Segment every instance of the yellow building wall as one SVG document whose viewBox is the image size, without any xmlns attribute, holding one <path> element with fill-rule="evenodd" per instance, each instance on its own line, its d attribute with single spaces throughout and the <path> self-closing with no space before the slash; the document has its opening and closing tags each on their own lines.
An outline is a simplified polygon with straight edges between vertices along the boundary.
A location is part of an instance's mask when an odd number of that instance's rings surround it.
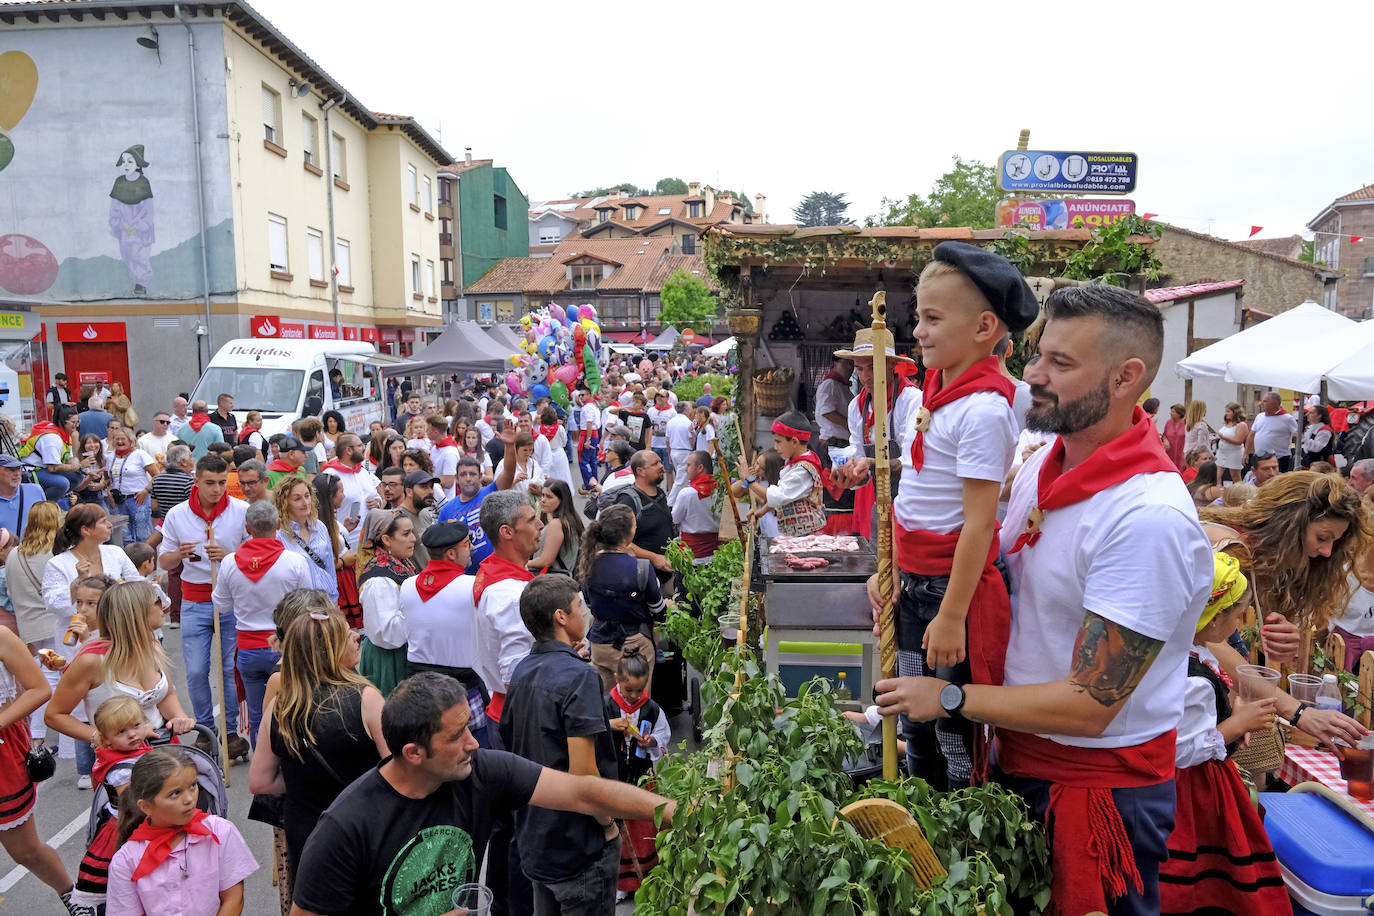
<svg viewBox="0 0 1374 916">
<path fill-rule="evenodd" d="M 437 220 L 425 218 L 424 178 L 429 177 L 433 191 L 433 206 L 437 206 L 437 166 L 430 157 L 416 146 L 400 129 L 383 124 L 368 134 L 368 184 L 372 201 L 371 236 L 373 243 L 374 282 L 373 293 L 377 314 L 390 321 L 403 321 L 408 317 L 441 317 L 441 302 L 428 302 L 428 297 L 417 300 L 413 297 L 411 255 L 418 255 L 420 260 L 420 291 L 423 297 L 427 261 L 435 265 L 434 298 L 438 299 L 441 276 Z M 410 207 L 409 166 L 416 167 L 420 212 Z"/>
</svg>

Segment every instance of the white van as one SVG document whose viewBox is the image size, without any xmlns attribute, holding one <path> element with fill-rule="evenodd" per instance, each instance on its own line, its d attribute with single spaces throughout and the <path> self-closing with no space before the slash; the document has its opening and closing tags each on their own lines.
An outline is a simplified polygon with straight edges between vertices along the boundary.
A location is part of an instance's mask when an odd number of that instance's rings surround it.
<svg viewBox="0 0 1374 916">
<path fill-rule="evenodd" d="M 226 392 L 234 397 L 234 413 L 241 427 L 249 410 L 262 412 L 264 436 L 290 431 L 292 422 L 306 416 L 322 417 L 326 411 L 339 411 L 348 430 L 365 435 L 372 420 L 387 422 L 383 370 L 407 364 L 405 360 L 378 352 L 370 342 L 339 340 L 287 340 L 250 338 L 231 340 L 218 350 L 192 393 L 192 401 L 203 400 L 213 411 L 218 395 Z M 343 374 L 338 388 L 328 380 L 336 368 Z"/>
</svg>

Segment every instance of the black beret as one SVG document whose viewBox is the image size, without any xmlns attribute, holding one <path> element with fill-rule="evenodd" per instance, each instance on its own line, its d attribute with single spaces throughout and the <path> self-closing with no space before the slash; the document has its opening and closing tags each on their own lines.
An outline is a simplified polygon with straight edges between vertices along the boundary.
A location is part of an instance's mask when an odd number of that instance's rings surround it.
<svg viewBox="0 0 1374 916">
<path fill-rule="evenodd" d="M 425 530 L 421 537 L 421 544 L 428 550 L 440 553 L 454 546 L 461 544 L 469 538 L 469 527 L 462 521 L 455 520 L 432 524 Z"/>
<path fill-rule="evenodd" d="M 1018 270 L 1005 258 L 975 245 L 954 241 L 945 241 L 936 246 L 933 253 L 934 258 L 956 267 L 972 281 L 988 301 L 993 312 L 1014 332 L 1023 331 L 1035 321 L 1039 313 L 1039 305 L 1032 291 Z"/>
</svg>

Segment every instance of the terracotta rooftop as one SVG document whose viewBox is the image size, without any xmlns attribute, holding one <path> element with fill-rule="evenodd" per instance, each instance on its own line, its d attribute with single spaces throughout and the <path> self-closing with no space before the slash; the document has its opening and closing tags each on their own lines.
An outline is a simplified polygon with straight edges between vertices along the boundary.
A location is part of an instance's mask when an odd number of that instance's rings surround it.
<svg viewBox="0 0 1374 916">
<path fill-rule="evenodd" d="M 669 255 L 664 257 L 644 287 L 644 292 L 652 293 L 660 292 L 668 279 L 680 269 L 705 281 L 712 290 L 718 289 L 705 265 L 704 258 L 700 255 Z"/>
<path fill-rule="evenodd" d="M 569 288 L 567 262 L 585 255 L 617 266 L 596 285 L 597 291 L 657 291 L 663 284 L 653 285 L 666 263 L 700 270 L 705 279 L 704 261 L 698 256 L 669 256 L 675 240 L 671 237 L 636 237 L 621 239 L 566 239 L 555 248 L 551 257 L 503 259 L 467 289 L 471 292 L 496 293 L 556 294 Z"/>
<path fill-rule="evenodd" d="M 513 292 L 522 290 L 527 282 L 541 266 L 547 263 L 548 258 L 504 258 L 499 261 L 476 281 L 466 288 L 466 292 L 484 293 L 493 292 Z"/>
<path fill-rule="evenodd" d="M 449 174 L 460 174 L 466 171 L 476 168 L 490 165 L 495 161 L 492 159 L 476 159 L 469 162 L 465 160 L 456 161 L 448 165 L 442 166 L 438 169 L 439 172 Z"/>
<path fill-rule="evenodd" d="M 1370 184 L 1343 196 L 1336 198 L 1336 202 L 1360 201 L 1367 200 L 1374 200 L 1374 184 Z"/>
<path fill-rule="evenodd" d="M 1246 281 L 1242 279 L 1237 280 L 1203 283 L 1146 290 L 1143 296 L 1149 301 L 1156 304 L 1160 304 L 1174 301 L 1201 297 L 1224 291 L 1240 289 Z"/>
<path fill-rule="evenodd" d="M 707 230 L 708 234 L 743 237 L 786 237 L 799 239 L 830 236 L 848 236 L 878 238 L 901 238 L 931 241 L 942 240 L 979 240 L 1004 238 L 1011 234 L 1023 235 L 1032 240 L 1088 241 L 1092 235 L 1091 229 L 1031 230 L 1008 228 L 976 230 L 967 227 L 951 228 L 925 228 L 906 226 L 873 227 L 839 226 L 802 227 L 796 224 L 729 224 L 712 226 Z"/>
<path fill-rule="evenodd" d="M 1283 237 L 1239 240 L 1235 243 L 1244 247 L 1290 258 L 1294 257 L 1292 252 L 1301 250 L 1303 240 L 1301 236 L 1296 234 Z"/>
<path fill-rule="evenodd" d="M 696 217 L 688 216 L 690 203 L 704 201 L 702 195 L 663 195 L 619 198 L 611 196 L 549 200 L 530 210 L 530 218 L 537 218 L 545 212 L 553 211 L 585 225 L 583 231 L 589 234 L 606 230 L 606 223 L 600 221 L 599 212 L 610 211 L 609 220 L 630 231 L 639 231 L 671 218 L 700 227 L 729 221 L 735 208 L 743 212 L 743 204 L 732 197 L 717 196 L 712 212 Z M 624 219 L 624 208 L 627 204 L 640 208 L 635 220 Z"/>
<path fill-rule="evenodd" d="M 1162 227 L 1165 231 L 1209 242 L 1218 245 L 1231 247 L 1252 255 L 1269 259 L 1291 266 L 1298 266 L 1323 275 L 1336 276 L 1336 272 L 1325 269 L 1311 263 L 1298 260 L 1294 258 L 1272 253 L 1262 248 L 1251 247 L 1215 236 L 1198 232 L 1158 221 L 1153 221 Z"/>
</svg>

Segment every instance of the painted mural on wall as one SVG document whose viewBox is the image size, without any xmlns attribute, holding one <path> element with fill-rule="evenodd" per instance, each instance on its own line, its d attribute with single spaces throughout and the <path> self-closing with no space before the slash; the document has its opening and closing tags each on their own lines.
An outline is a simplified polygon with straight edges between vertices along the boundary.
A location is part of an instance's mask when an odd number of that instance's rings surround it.
<svg viewBox="0 0 1374 916">
<path fill-rule="evenodd" d="M 12 295 L 46 301 L 182 300 L 199 298 L 203 290 L 197 198 L 196 147 L 192 129 L 188 50 L 183 42 L 164 41 L 157 52 L 137 44 L 139 29 L 129 25 L 11 32 L 3 36 L 0 57 L 0 287 Z M 222 35 L 217 25 L 196 26 L 198 86 L 202 139 L 207 259 L 212 293 L 233 293 L 235 280 Z"/>
</svg>

